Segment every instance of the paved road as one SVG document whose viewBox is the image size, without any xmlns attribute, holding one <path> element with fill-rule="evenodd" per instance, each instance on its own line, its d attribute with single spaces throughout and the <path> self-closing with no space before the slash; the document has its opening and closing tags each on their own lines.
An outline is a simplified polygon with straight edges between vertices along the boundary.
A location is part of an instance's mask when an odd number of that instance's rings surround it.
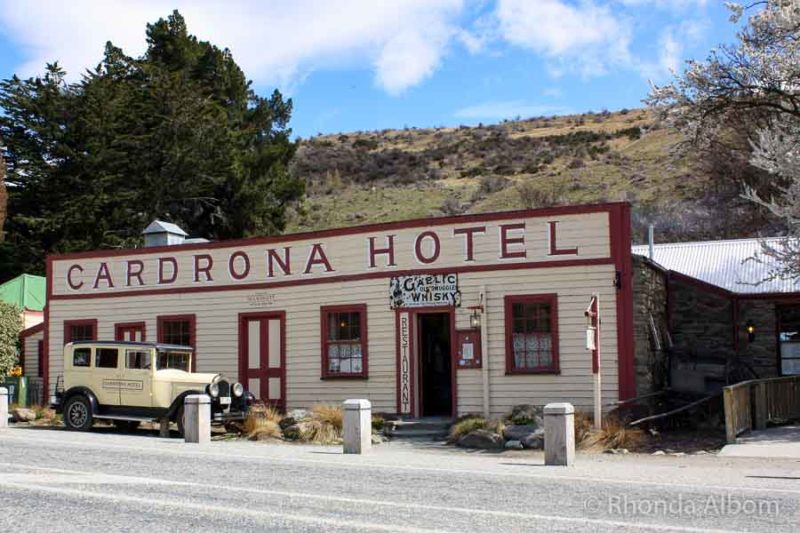
<svg viewBox="0 0 800 533">
<path fill-rule="evenodd" d="M 525 452 L 486 454 L 394 443 L 377 447 L 370 456 L 343 456 L 340 448 L 225 441 L 203 446 L 185 444 L 177 439 L 160 439 L 147 434 L 123 435 L 107 432 L 80 434 L 56 430 L 13 428 L 0 433 L 0 531 L 221 531 L 268 530 L 315 531 L 406 531 L 415 530 L 466 531 L 666 531 L 675 530 L 796 531 L 800 520 L 800 462 L 706 456 L 675 457 L 580 455 L 575 468 L 545 467 L 541 455 Z"/>
</svg>

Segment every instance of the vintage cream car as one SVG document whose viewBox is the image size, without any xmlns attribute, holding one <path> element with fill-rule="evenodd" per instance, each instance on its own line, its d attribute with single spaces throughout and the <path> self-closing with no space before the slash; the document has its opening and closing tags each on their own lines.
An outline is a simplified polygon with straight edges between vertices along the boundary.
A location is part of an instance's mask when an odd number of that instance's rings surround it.
<svg viewBox="0 0 800 533">
<path fill-rule="evenodd" d="M 171 421 L 177 423 L 179 431 L 183 434 L 183 404 L 186 395 L 205 393 L 211 398 L 212 423 L 218 424 L 243 419 L 253 398 L 239 382 L 232 383 L 220 374 L 191 372 L 192 347 L 139 342 L 113 341 L 79 341 L 66 344 L 64 348 L 64 372 L 56 387 L 56 393 L 51 402 L 58 413 L 62 413 L 65 425 L 69 429 L 84 431 L 91 429 L 94 419 L 109 420 L 122 429 L 135 429 L 143 421 Z"/>
</svg>

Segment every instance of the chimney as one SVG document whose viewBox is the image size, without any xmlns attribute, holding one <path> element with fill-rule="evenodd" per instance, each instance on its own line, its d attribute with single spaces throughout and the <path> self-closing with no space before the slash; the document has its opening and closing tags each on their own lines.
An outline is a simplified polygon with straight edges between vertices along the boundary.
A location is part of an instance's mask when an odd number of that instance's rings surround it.
<svg viewBox="0 0 800 533">
<path fill-rule="evenodd" d="M 175 224 L 158 220 L 154 220 L 142 233 L 145 239 L 145 247 L 179 245 L 185 243 L 188 234 Z"/>
</svg>

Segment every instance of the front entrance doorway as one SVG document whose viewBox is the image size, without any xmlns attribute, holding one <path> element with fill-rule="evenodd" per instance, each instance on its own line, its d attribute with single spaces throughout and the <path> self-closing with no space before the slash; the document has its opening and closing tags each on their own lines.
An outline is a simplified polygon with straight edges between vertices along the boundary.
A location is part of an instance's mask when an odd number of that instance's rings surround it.
<svg viewBox="0 0 800 533">
<path fill-rule="evenodd" d="M 260 400 L 281 410 L 285 410 L 285 315 L 283 312 L 240 314 L 239 331 L 239 381 Z"/>
<path fill-rule="evenodd" d="M 416 321 L 419 370 L 418 376 L 419 388 L 420 416 L 452 416 L 454 412 L 454 400 L 453 389 L 454 375 L 452 351 L 452 312 L 418 312 Z"/>
</svg>

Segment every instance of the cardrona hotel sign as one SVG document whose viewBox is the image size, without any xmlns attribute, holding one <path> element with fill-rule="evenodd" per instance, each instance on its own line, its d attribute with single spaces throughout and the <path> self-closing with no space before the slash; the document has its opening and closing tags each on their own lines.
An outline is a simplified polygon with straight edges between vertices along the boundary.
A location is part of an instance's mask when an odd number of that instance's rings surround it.
<svg viewBox="0 0 800 533">
<path fill-rule="evenodd" d="M 53 294 L 57 297 L 113 293 L 129 293 L 143 290 L 158 291 L 191 290 L 202 288 L 266 287 L 336 279 L 342 280 L 387 276 L 403 286 L 390 285 L 390 293 L 401 299 L 423 289 L 425 294 L 448 305 L 458 305 L 457 273 L 485 269 L 502 269 L 518 263 L 546 263 L 571 260 L 606 259 L 610 257 L 608 211 L 559 216 L 555 218 L 535 217 L 494 220 L 423 227 L 405 227 L 377 232 L 349 230 L 183 246 L 53 256 L 50 268 L 54 280 Z M 435 279 L 412 277 L 428 273 L 441 275 Z M 405 307 L 400 299 L 392 305 Z M 437 287 L 422 287 L 426 282 Z"/>
</svg>

